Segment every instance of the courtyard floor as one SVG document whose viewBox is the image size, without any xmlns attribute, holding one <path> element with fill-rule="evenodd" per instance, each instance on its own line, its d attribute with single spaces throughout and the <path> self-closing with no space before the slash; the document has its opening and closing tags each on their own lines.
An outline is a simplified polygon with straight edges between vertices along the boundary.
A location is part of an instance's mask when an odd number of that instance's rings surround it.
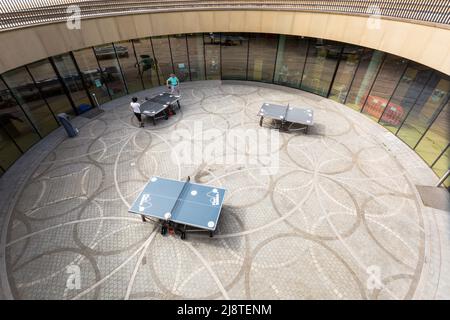
<svg viewBox="0 0 450 320">
<path fill-rule="evenodd" d="M 79 117 L 73 120 L 81 132 L 76 138 L 67 138 L 61 127 L 25 154 L 0 180 L 0 264 L 1 298 L 28 299 L 450 299 L 450 217 L 448 213 L 425 207 L 415 185 L 434 185 L 438 179 L 422 160 L 406 145 L 378 124 L 345 106 L 309 93 L 272 85 L 240 82 L 201 81 L 182 84 L 181 111 L 167 120 L 159 120 L 155 127 L 148 121 L 142 129 L 129 109 L 130 96 L 120 98 L 102 106 L 105 112 L 92 119 Z M 270 172 L 263 172 L 257 163 L 223 163 L 211 157 L 190 163 L 174 157 L 174 131 L 195 134 L 179 137 L 182 141 L 196 140 L 199 133 L 220 132 L 224 134 L 235 129 L 275 131 L 267 127 L 260 129 L 257 113 L 265 101 L 314 109 L 315 124 L 307 134 L 300 132 L 281 132 Z M 184 242 L 177 236 L 161 236 L 157 223 L 145 222 L 127 210 L 147 182 L 153 175 L 182 180 L 189 176 L 195 182 L 215 185 L 228 189 L 215 236 L 191 233 Z M 160 92 L 165 88 L 156 88 L 136 94 L 141 98 Z"/>
</svg>

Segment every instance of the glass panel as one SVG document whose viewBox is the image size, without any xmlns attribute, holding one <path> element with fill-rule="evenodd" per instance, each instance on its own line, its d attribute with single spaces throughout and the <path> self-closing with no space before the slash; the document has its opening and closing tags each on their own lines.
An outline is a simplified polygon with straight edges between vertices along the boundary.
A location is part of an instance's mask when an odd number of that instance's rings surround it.
<svg viewBox="0 0 450 320">
<path fill-rule="evenodd" d="M 31 77 L 23 66 L 22 68 L 16 69 L 3 74 L 4 79 L 22 107 L 41 135 L 43 137 L 58 127 L 58 124 L 55 118 L 52 114 L 47 104 L 42 98 Z"/>
<path fill-rule="evenodd" d="M 55 73 L 53 68 L 48 60 L 46 59 L 29 65 L 28 68 L 34 79 L 41 93 L 49 105 L 54 114 L 65 113 L 75 115 L 75 113 L 59 79 Z"/>
<path fill-rule="evenodd" d="M 205 80 L 205 66 L 204 53 L 203 38 L 203 34 L 189 34 L 187 36 L 189 57 L 191 77 L 191 80 Z"/>
<path fill-rule="evenodd" d="M 103 78 L 105 80 L 112 99 L 120 97 L 127 94 L 126 88 L 116 56 L 113 45 L 109 44 L 110 45 L 105 45 L 94 47 L 94 51 L 100 65 Z M 117 56 L 122 57 L 128 58 L 130 54 L 128 51 L 127 47 L 120 46 L 116 48 L 117 52 Z"/>
<path fill-rule="evenodd" d="M 336 74 L 329 97 L 331 99 L 340 103 L 344 103 L 350 87 L 361 56 L 364 52 L 364 48 L 348 45 L 346 45 L 343 50 L 337 73 Z"/>
<path fill-rule="evenodd" d="M 383 114 L 383 112 L 399 81 L 407 65 L 407 61 L 403 58 L 389 54 L 387 55 L 368 97 L 365 104 L 362 109 L 362 112 L 367 115 L 375 121 L 377 121 L 383 115 L 384 121 L 394 121 L 398 123 L 400 112 L 391 107 Z"/>
<path fill-rule="evenodd" d="M 180 82 L 186 81 L 190 81 L 189 70 L 189 64 L 187 50 L 187 46 L 186 37 L 183 33 L 183 35 L 176 35 L 170 36 L 170 42 L 172 57 L 173 62 L 176 76 L 179 78 Z"/>
<path fill-rule="evenodd" d="M 206 80 L 217 80 L 221 78 L 221 74 L 220 65 L 221 65 L 220 58 L 220 33 L 210 33 L 204 35 L 204 48 L 205 52 L 206 74 Z"/>
<path fill-rule="evenodd" d="M 40 139 L 38 135 L 29 122 L 11 94 L 1 80 L 0 82 L 0 126 L 7 132 L 9 137 L 12 137 L 23 151 L 25 151 Z M 12 151 L 11 155 L 7 154 L 4 161 L 12 163 L 17 157 L 17 153 L 13 147 L 9 146 L 4 148 Z M 6 132 L 2 132 L 2 141 L 8 141 L 8 139 L 4 136 Z"/>
<path fill-rule="evenodd" d="M 411 147 L 414 148 L 414 147 L 429 125 L 434 119 L 442 106 L 446 101 L 448 94 L 450 91 L 450 82 L 447 76 L 435 72 L 432 76 L 426 87 L 418 99 L 417 103 L 416 103 L 398 132 L 396 135 Z"/>
<path fill-rule="evenodd" d="M 10 167 L 14 162 L 17 159 L 21 156 L 21 152 L 11 139 L 7 134 L 5 130 L 0 126 L 0 166 L 6 169 Z M 0 113 L 0 120 L 2 123 L 8 121 L 5 117 L 6 114 Z M 9 119 L 10 122 L 13 119 Z"/>
<path fill-rule="evenodd" d="M 143 90 L 143 87 L 139 72 L 139 70 L 132 42 L 130 41 L 122 41 L 124 42 L 115 43 L 114 45 L 116 50 L 120 65 L 129 93 L 131 93 Z"/>
<path fill-rule="evenodd" d="M 138 60 L 139 69 L 138 70 L 141 74 L 145 89 L 154 87 L 159 86 L 158 76 L 156 70 L 156 65 L 149 37 L 144 39 L 133 40 L 134 45 L 136 53 Z"/>
<path fill-rule="evenodd" d="M 73 60 L 69 54 L 66 54 L 58 56 L 52 58 L 60 75 L 62 80 L 70 92 L 71 97 L 79 113 L 81 113 L 85 110 L 92 108 L 91 103 L 84 88 L 80 75 L 79 75 Z"/>
<path fill-rule="evenodd" d="M 221 52 L 222 61 L 221 65 L 222 71 L 222 79 L 226 79 L 245 80 L 246 78 L 247 63 L 248 45 L 248 38 L 245 34 L 225 33 L 221 35 L 221 46 L 222 54 Z"/>
<path fill-rule="evenodd" d="M 450 163 L 450 147 L 446 149 L 446 150 L 443 154 L 434 165 L 432 168 L 435 173 L 436 173 L 438 177 L 442 177 L 447 171 L 449 169 Z M 448 187 L 450 186 L 450 177 L 445 180 L 444 184 L 447 188 Z"/>
<path fill-rule="evenodd" d="M 110 91 L 109 86 L 106 81 L 107 76 L 101 73 L 95 56 L 92 48 L 88 48 L 81 50 L 73 52 L 76 62 L 81 72 L 86 85 L 90 95 L 94 94 L 97 100 L 100 104 L 110 101 Z"/>
<path fill-rule="evenodd" d="M 425 87 L 432 74 L 432 70 L 429 68 L 409 61 L 409 66 L 405 72 L 392 97 L 388 109 L 380 120 L 380 123 L 393 133 L 395 133 L 412 107 L 413 107 L 416 101 Z"/>
<path fill-rule="evenodd" d="M 378 70 L 381 64 L 383 59 L 384 53 L 379 51 L 374 51 L 370 49 L 365 49 L 360 58 L 361 60 L 357 70 L 349 93 L 345 103 L 348 106 L 360 112 L 360 110 L 366 99 L 367 95 L 376 76 Z"/>
<path fill-rule="evenodd" d="M 436 160 L 439 155 L 447 146 L 450 140 L 450 108 L 448 103 L 441 112 L 415 149 L 416 152 L 420 154 L 423 159 L 430 165 Z"/>
<path fill-rule="evenodd" d="M 156 58 L 158 74 L 162 85 L 166 84 L 166 80 L 173 71 L 174 73 L 173 69 L 169 45 L 169 41 L 167 36 L 163 36 L 159 37 L 152 37 L 151 39 L 153 46 L 154 53 Z"/>
<path fill-rule="evenodd" d="M 272 83 L 275 64 L 278 36 L 270 34 L 253 34 L 250 36 L 248 70 L 248 80 L 268 82 Z"/>
<path fill-rule="evenodd" d="M 279 38 L 278 50 L 276 62 L 276 68 L 275 72 L 274 83 L 299 88 L 300 86 L 308 45 L 308 40 L 302 37 L 280 35 Z"/>
<path fill-rule="evenodd" d="M 305 68 L 301 85 L 301 89 L 323 96 L 327 96 L 339 57 L 342 50 L 342 45 L 333 42 L 320 39 L 311 39 L 310 42 Z"/>
</svg>

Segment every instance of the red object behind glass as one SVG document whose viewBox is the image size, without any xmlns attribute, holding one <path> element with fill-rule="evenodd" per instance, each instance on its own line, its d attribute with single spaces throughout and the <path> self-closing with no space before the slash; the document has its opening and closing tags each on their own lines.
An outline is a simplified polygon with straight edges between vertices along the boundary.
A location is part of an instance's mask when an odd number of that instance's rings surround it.
<svg viewBox="0 0 450 320">
<path fill-rule="evenodd" d="M 364 108 L 364 112 L 378 119 L 383 114 L 381 121 L 394 125 L 399 125 L 403 119 L 404 111 L 402 107 L 398 105 L 391 102 L 384 113 L 383 112 L 386 107 L 388 100 L 380 97 L 374 96 L 369 96 L 367 100 L 366 106 Z"/>
</svg>

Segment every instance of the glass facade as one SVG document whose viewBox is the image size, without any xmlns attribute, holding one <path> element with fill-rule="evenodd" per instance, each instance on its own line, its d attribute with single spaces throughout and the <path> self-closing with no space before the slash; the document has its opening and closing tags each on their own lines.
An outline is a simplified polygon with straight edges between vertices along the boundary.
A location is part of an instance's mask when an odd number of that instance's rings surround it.
<svg viewBox="0 0 450 320">
<path fill-rule="evenodd" d="M 275 69 L 275 61 L 277 54 L 278 36 L 270 34 L 251 34 L 249 38 L 250 39 L 249 50 L 247 80 L 267 82 L 272 83 Z"/>
<path fill-rule="evenodd" d="M 228 34 L 222 34 L 221 39 L 221 57 L 222 79 L 241 80 L 246 80 L 248 67 L 247 63 L 247 59 L 249 52 L 249 44 L 248 37 L 244 34 L 240 35 Z"/>
<path fill-rule="evenodd" d="M 320 39 L 309 39 L 309 47 L 301 84 L 301 89 L 323 96 L 327 96 L 339 60 L 342 54 L 343 46 L 340 44 Z"/>
<path fill-rule="evenodd" d="M 175 73 L 181 81 L 233 79 L 267 82 L 302 89 L 344 104 L 378 122 L 415 150 L 440 177 L 448 169 L 450 154 L 450 105 L 450 77 L 424 66 L 397 56 L 366 48 L 326 40 L 286 35 L 247 33 L 203 33 L 197 34 L 184 34 L 137 39 L 88 48 L 48 58 L 5 73 L 0 78 L 0 176 L 26 150 L 58 126 L 55 116 L 59 113 L 79 114 L 93 107 L 96 101 L 101 104 L 121 96 L 164 84 L 170 73 Z"/>
</svg>

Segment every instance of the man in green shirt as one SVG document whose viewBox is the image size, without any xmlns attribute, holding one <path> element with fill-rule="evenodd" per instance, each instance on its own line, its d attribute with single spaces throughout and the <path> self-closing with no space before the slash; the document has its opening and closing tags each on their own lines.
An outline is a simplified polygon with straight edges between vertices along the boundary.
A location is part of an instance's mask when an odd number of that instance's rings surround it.
<svg viewBox="0 0 450 320">
<path fill-rule="evenodd" d="M 172 91 L 170 91 L 173 95 L 176 90 L 176 95 L 174 96 L 178 97 L 180 96 L 179 85 L 179 80 L 176 76 L 173 72 L 167 80 L 166 83 L 168 87 Z"/>
</svg>

